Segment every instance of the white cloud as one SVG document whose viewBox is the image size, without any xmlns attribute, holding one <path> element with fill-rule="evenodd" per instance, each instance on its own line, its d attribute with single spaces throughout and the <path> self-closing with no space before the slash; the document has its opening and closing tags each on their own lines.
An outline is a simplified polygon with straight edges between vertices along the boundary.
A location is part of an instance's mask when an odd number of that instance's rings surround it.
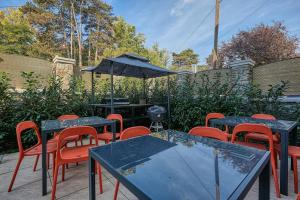
<svg viewBox="0 0 300 200">
<path fill-rule="evenodd" d="M 194 2 L 196 1 L 194 0 L 177 0 L 177 1 L 171 9 L 170 11 L 170 15 L 173 16 L 182 16 L 184 14 L 184 10 L 186 6 L 193 3 Z"/>
</svg>

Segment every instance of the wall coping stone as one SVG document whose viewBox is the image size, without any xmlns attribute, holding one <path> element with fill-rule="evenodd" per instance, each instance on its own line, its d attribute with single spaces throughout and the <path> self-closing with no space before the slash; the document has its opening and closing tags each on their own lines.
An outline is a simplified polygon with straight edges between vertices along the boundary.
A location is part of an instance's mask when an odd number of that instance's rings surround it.
<svg viewBox="0 0 300 200">
<path fill-rule="evenodd" d="M 253 66 L 255 65 L 255 61 L 254 61 L 250 59 L 245 59 L 247 60 L 236 60 L 229 63 L 229 68 L 238 68 L 242 66 Z"/>
<path fill-rule="evenodd" d="M 70 64 L 75 65 L 76 62 L 75 59 L 68 58 L 60 57 L 56 55 L 53 60 L 54 63 L 57 64 L 55 63 Z"/>
</svg>

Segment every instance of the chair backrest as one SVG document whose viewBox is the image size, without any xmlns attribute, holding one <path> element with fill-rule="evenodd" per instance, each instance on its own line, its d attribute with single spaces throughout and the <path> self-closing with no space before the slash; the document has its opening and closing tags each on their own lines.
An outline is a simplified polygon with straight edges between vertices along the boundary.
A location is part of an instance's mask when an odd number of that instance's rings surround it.
<svg viewBox="0 0 300 200">
<path fill-rule="evenodd" d="M 198 126 L 193 128 L 189 131 L 189 134 L 197 136 L 199 136 L 211 138 L 223 141 L 228 141 L 228 134 L 225 132 L 224 132 L 217 128 L 207 127 L 202 127 Z"/>
<path fill-rule="evenodd" d="M 38 126 L 32 121 L 25 121 L 18 123 L 16 127 L 17 141 L 20 154 L 24 152 L 24 150 L 22 142 L 22 133 L 25 133 L 23 132 L 30 129 L 34 129 L 33 130 L 37 137 L 38 141 L 39 142 L 35 145 L 41 144 L 41 137 Z"/>
<path fill-rule="evenodd" d="M 111 120 L 115 120 L 119 121 L 120 125 L 120 134 L 123 130 L 123 119 L 122 115 L 118 114 L 109 114 L 106 118 L 106 119 Z M 107 132 L 107 126 L 104 127 L 104 132 Z"/>
<path fill-rule="evenodd" d="M 88 135 L 94 139 L 95 140 L 95 144 L 98 145 L 97 132 L 98 131 L 94 128 L 90 126 L 75 126 L 77 127 L 72 127 L 64 129 L 60 132 L 58 137 L 57 144 L 57 149 L 62 149 L 63 146 L 64 148 L 65 143 L 65 139 L 71 136 L 77 136 Z M 60 151 L 57 151 L 57 158 L 60 159 L 61 159 Z"/>
<path fill-rule="evenodd" d="M 233 130 L 231 141 L 233 143 L 235 143 L 237 135 L 240 133 L 247 133 L 252 132 L 265 135 L 268 137 L 269 148 L 271 152 L 274 148 L 273 141 L 272 131 L 270 128 L 263 124 L 254 124 L 244 123 L 236 126 L 235 127 Z"/>
<path fill-rule="evenodd" d="M 151 132 L 149 128 L 142 126 L 134 126 L 136 127 L 131 127 L 126 129 L 122 132 L 120 136 L 120 140 L 124 140 L 135 137 L 146 135 L 150 134 Z"/>
<path fill-rule="evenodd" d="M 251 116 L 253 118 L 260 119 L 275 120 L 277 119 L 272 115 L 268 114 L 255 114 Z"/>
<path fill-rule="evenodd" d="M 80 117 L 78 115 L 72 114 L 65 114 L 67 115 L 62 115 L 57 118 L 57 119 L 61 121 L 66 120 L 70 120 L 77 119 Z"/>
<path fill-rule="evenodd" d="M 205 126 L 208 127 L 209 127 L 209 120 L 212 119 L 221 119 L 226 117 L 221 113 L 210 113 L 208 114 L 207 115 L 205 121 Z M 228 132 L 228 126 L 225 126 L 225 132 Z"/>
</svg>

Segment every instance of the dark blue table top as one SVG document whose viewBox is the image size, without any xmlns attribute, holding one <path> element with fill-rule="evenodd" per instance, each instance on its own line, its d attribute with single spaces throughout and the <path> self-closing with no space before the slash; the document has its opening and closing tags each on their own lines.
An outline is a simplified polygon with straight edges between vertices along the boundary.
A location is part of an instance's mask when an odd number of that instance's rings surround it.
<svg viewBox="0 0 300 200">
<path fill-rule="evenodd" d="M 41 129 L 43 133 L 51 133 L 62 130 L 63 129 L 74 126 L 90 126 L 97 127 L 107 125 L 114 123 L 113 121 L 103 118 L 95 116 L 91 117 L 83 117 L 73 120 L 66 120 L 62 121 L 58 120 L 46 120 L 41 122 Z"/>
<path fill-rule="evenodd" d="M 242 123 L 247 123 L 264 124 L 271 128 L 273 131 L 274 132 L 289 132 L 294 128 L 297 126 L 297 122 L 293 121 L 279 120 L 273 120 L 257 119 L 249 117 L 228 116 L 227 116 L 225 118 L 219 119 L 211 119 L 210 122 L 211 124 L 222 125 L 235 126 Z"/>
<path fill-rule="evenodd" d="M 194 136 L 181 132 L 169 130 L 158 133 L 154 133 L 150 136 L 145 136 L 117 142 L 108 145 L 92 148 L 90 151 L 92 157 L 96 160 L 140 199 L 216 199 L 216 183 L 219 182 L 220 199 L 228 199 L 233 198 L 240 189 L 241 185 L 245 186 L 245 180 L 249 180 L 249 176 L 253 177 L 268 162 L 269 156 L 268 152 L 211 139 Z"/>
</svg>

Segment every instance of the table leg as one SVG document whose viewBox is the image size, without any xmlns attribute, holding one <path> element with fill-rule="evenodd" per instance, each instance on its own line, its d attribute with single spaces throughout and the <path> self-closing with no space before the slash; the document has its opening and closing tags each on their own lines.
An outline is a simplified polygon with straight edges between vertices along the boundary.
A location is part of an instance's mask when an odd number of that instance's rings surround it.
<svg viewBox="0 0 300 200">
<path fill-rule="evenodd" d="M 280 192 L 285 195 L 288 195 L 288 133 L 284 132 L 282 132 L 281 135 L 281 154 L 280 171 Z"/>
<path fill-rule="evenodd" d="M 270 199 L 270 161 L 269 161 L 264 168 L 259 177 L 259 200 L 266 200 Z"/>
<path fill-rule="evenodd" d="M 89 154 L 89 200 L 94 200 L 96 199 L 95 186 L 95 161 L 92 157 L 90 153 Z"/>
<path fill-rule="evenodd" d="M 111 128 L 113 136 L 113 141 L 112 139 L 113 143 L 116 139 L 116 123 L 114 120 L 112 124 L 111 123 Z"/>
<path fill-rule="evenodd" d="M 47 174 L 46 157 L 47 141 L 47 136 L 46 134 L 42 132 L 42 194 L 43 196 L 47 194 Z"/>
<path fill-rule="evenodd" d="M 296 146 L 297 146 L 297 125 L 291 132 L 291 145 Z M 291 159 L 291 170 L 293 170 L 293 159 Z"/>
</svg>

